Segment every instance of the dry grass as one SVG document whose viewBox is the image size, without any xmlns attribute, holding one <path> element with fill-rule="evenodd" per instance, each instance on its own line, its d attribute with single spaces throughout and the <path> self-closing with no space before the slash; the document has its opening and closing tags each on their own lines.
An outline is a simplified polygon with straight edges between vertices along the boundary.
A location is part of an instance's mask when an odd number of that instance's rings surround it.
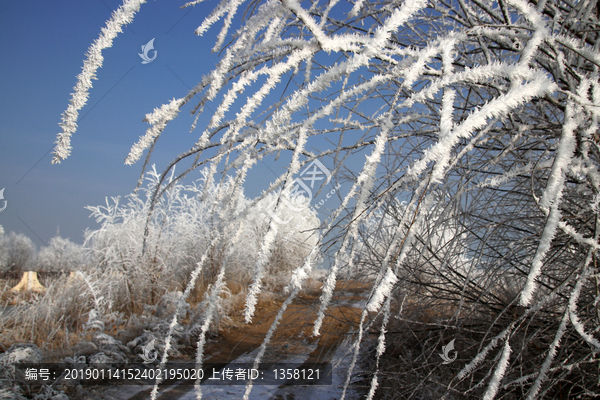
<svg viewBox="0 0 600 400">
<path fill-rule="evenodd" d="M 98 306 L 94 299 L 102 298 L 101 303 L 104 332 L 129 339 L 136 332 L 143 332 L 143 324 L 139 318 L 143 315 L 153 318 L 153 310 L 149 315 L 147 307 L 156 306 L 164 293 L 183 289 L 186 279 L 171 281 L 163 289 L 156 286 L 153 295 L 134 297 L 134 293 L 142 289 L 130 286 L 125 276 L 117 277 L 100 274 L 96 276 L 87 274 L 85 279 L 65 277 L 48 282 L 47 290 L 39 293 L 31 292 L 14 292 L 7 290 L 0 292 L 3 306 L 11 305 L 11 312 L 0 316 L 0 328 L 2 332 L 2 345 L 7 348 L 12 344 L 26 342 L 35 344 L 46 351 L 66 350 L 83 339 L 89 339 L 89 333 L 86 329 L 90 311 Z M 251 282 L 249 277 L 232 272 L 226 279 L 226 285 L 220 296 L 219 315 L 229 318 L 217 318 L 224 327 L 235 325 L 233 316 L 241 316 L 244 310 L 248 287 Z M 259 300 L 258 307 L 265 309 L 281 302 L 283 288 L 286 277 L 272 274 L 265 281 L 265 289 Z M 196 319 L 202 317 L 203 313 L 201 307 L 206 298 L 206 292 L 211 284 L 206 280 L 200 280 L 187 299 L 191 309 L 195 311 Z M 317 279 L 307 279 L 306 292 L 316 292 L 321 284 Z M 186 324 L 191 322 L 189 317 L 181 322 Z"/>
<path fill-rule="evenodd" d="M 30 292 L 19 293 L 11 292 L 4 292 L 2 299 L 3 305 L 10 305 L 10 312 L 4 313 L 0 319 L 0 327 L 3 333 L 3 345 L 8 346 L 15 343 L 30 342 L 43 349 L 68 348 L 78 341 L 84 323 L 90 308 L 88 304 L 89 300 L 82 285 L 75 283 L 71 280 L 51 282 L 46 291 L 40 293 Z"/>
</svg>

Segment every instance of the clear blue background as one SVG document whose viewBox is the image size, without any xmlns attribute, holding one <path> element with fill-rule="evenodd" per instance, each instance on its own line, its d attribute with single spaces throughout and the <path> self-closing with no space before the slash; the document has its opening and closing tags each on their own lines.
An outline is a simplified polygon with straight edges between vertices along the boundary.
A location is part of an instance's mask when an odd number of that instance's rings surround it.
<svg viewBox="0 0 600 400">
<path fill-rule="evenodd" d="M 39 247 L 45 245 L 56 234 L 82 244 L 84 229 L 99 227 L 84 206 L 105 205 L 107 198 L 127 195 L 134 190 L 141 172 L 143 159 L 132 166 L 124 166 L 124 160 L 132 146 L 150 125 L 142 121 L 146 114 L 174 98 L 181 98 L 215 67 L 219 55 L 211 52 L 223 21 L 218 22 L 202 37 L 195 36 L 194 31 L 218 3 L 213 0 L 185 9 L 179 8 L 185 1 L 151 1 L 142 5 L 133 22 L 124 28 L 114 41 L 112 47 L 103 51 L 104 63 L 98 71 L 86 106 L 80 111 L 77 131 L 72 138 L 72 154 L 59 165 L 51 165 L 51 157 L 62 114 L 67 107 L 88 48 L 99 35 L 111 15 L 123 2 L 115 0 L 7 2 L 0 0 L 0 142 L 0 189 L 4 188 L 4 199 L 9 206 L 0 214 L 0 223 L 6 232 L 27 234 Z M 189 113 L 197 101 L 193 101 L 182 109 L 177 119 L 169 124 L 159 140 L 151 161 L 161 173 L 168 163 L 198 140 L 202 130 L 190 131 L 194 117 Z M 255 166 L 245 183 L 244 192 L 248 198 L 256 197 L 283 171 L 292 156 L 288 153 L 276 160 L 271 155 Z M 154 38 L 156 60 L 142 65 L 142 46 Z M 307 147 L 312 151 L 320 151 L 338 142 L 316 136 Z M 218 105 L 209 102 L 197 125 L 204 127 Z M 332 198 L 318 213 L 321 220 L 340 203 Z M 350 165 L 361 166 L 365 155 L 356 153 L 346 161 Z M 344 140 L 354 144 L 362 132 L 347 132 Z M 282 96 L 280 87 L 265 104 L 271 104 Z M 242 7 L 231 26 L 239 26 L 244 7 Z M 186 179 L 199 179 L 201 173 L 193 172 Z M 321 56 L 323 64 L 328 57 L 339 58 L 339 54 Z M 329 187 L 325 189 L 315 200 L 324 199 Z M 379 106 L 370 101 L 373 111 Z M 313 76 L 320 73 L 315 67 Z"/>
<path fill-rule="evenodd" d="M 142 121 L 146 113 L 175 97 L 183 97 L 214 65 L 218 57 L 210 52 L 221 23 L 210 30 L 206 37 L 198 37 L 193 32 L 215 5 L 215 1 L 185 9 L 178 8 L 185 2 L 169 1 L 150 1 L 142 6 L 135 18 L 103 53 L 105 59 L 86 105 L 80 112 L 79 128 L 72 138 L 73 154 L 59 165 L 51 165 L 51 154 L 58 131 L 62 113 L 67 107 L 87 50 L 111 15 L 123 3 L 113 0 L 91 0 L 87 1 L 0 1 L 0 189 L 5 188 L 4 197 L 8 206 L 0 215 L 0 222 L 6 233 L 13 231 L 26 234 L 40 247 L 60 230 L 60 235 L 81 244 L 84 229 L 98 227 L 84 206 L 105 204 L 105 197 L 131 194 L 139 177 L 143 160 L 132 166 L 125 166 L 123 162 L 131 147 L 145 131 L 149 124 Z M 189 132 L 193 118 L 186 107 L 161 138 L 152 159 L 160 172 L 171 159 L 197 141 L 200 132 Z M 141 46 L 153 38 L 157 57 L 152 63 L 143 65 L 140 58 Z"/>
</svg>

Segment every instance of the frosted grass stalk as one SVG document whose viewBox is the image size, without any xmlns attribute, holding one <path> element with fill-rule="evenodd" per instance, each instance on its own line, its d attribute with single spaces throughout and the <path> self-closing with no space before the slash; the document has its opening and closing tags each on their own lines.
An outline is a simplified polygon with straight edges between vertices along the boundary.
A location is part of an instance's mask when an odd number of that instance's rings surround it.
<svg viewBox="0 0 600 400">
<path fill-rule="evenodd" d="M 205 313 L 204 322 L 201 328 L 201 332 L 197 343 L 196 360 L 196 368 L 200 369 L 202 368 L 204 347 L 206 342 L 206 335 L 212 322 L 214 314 L 218 311 L 217 307 L 218 303 L 218 298 L 221 293 L 224 286 L 225 268 L 226 263 L 222 263 L 219 274 L 215 283 L 211 289 L 211 293 L 209 299 L 209 306 Z M 198 400 L 202 399 L 202 391 L 199 379 L 195 382 L 195 389 Z"/>
<path fill-rule="evenodd" d="M 378 311 L 380 307 L 383 302 L 391 293 L 394 286 L 398 279 L 392 270 L 388 267 L 387 271 L 385 275 L 379 284 L 373 295 L 366 308 L 370 312 L 374 312 Z"/>
<path fill-rule="evenodd" d="M 560 342 L 566 331 L 567 324 L 569 319 L 569 315 L 568 310 L 564 310 L 563 317 L 555 335 L 554 339 L 550 346 L 544 362 L 541 367 L 537 378 L 528 392 L 526 400 L 534 400 L 536 397 L 541 387 L 542 382 L 544 381 L 557 352 Z"/>
<path fill-rule="evenodd" d="M 485 358 L 490 351 L 497 346 L 498 342 L 503 339 L 508 335 L 510 331 L 510 327 L 504 330 L 499 334 L 495 336 L 485 348 L 477 354 L 477 356 L 466 365 L 456 376 L 457 380 L 462 380 L 474 370 L 476 366 L 480 364 Z"/>
<path fill-rule="evenodd" d="M 353 18 L 354 17 L 358 16 L 362 8 L 363 8 L 364 0 L 357 0 L 354 5 L 352 9 L 349 14 L 349 17 Z"/>
<path fill-rule="evenodd" d="M 169 330 L 165 340 L 165 347 L 160 364 L 160 369 L 164 368 L 168 359 L 168 351 L 171 347 L 172 336 L 177 323 L 178 313 L 180 305 L 185 301 L 195 286 L 195 283 L 199 275 L 208 256 L 211 246 L 207 246 L 206 250 L 205 250 L 191 275 L 190 280 L 184 292 L 178 302 L 177 313 L 176 311 L 169 326 Z M 151 392 L 151 400 L 156 400 L 158 393 L 158 385 L 162 382 L 162 378 L 157 378 L 156 382 Z M 218 232 L 213 239 L 211 245 L 215 245 L 220 237 Z"/>
<path fill-rule="evenodd" d="M 313 330 L 313 335 L 318 336 L 325 315 L 325 311 L 329 305 L 335 288 L 337 272 L 341 262 L 341 256 L 345 253 L 350 236 L 355 242 L 357 236 L 358 228 L 360 221 L 366 217 L 363 214 L 366 208 L 365 203 L 366 199 L 372 188 L 373 180 L 377 165 L 385 148 L 389 131 L 392 127 L 390 115 L 384 124 L 376 140 L 375 147 L 370 156 L 367 156 L 361 172 L 352 188 L 360 185 L 361 189 L 357 198 L 352 220 L 353 222 L 349 228 L 349 233 L 344 238 L 339 250 L 336 253 L 334 264 L 329 273 L 320 298 L 320 304 Z"/>
<path fill-rule="evenodd" d="M 222 144 L 228 139 L 234 140 L 242 127 L 245 126 L 247 119 L 251 117 L 252 113 L 260 106 L 265 98 L 280 81 L 283 74 L 296 67 L 305 59 L 311 56 L 318 49 L 314 48 L 308 47 L 297 51 L 293 52 L 285 63 L 278 63 L 274 67 L 270 68 L 265 67 L 258 71 L 246 74 L 235 83 L 225 97 L 214 116 L 215 122 L 212 123 L 212 127 L 216 127 L 216 124 L 224 115 L 225 110 L 235 101 L 238 93 L 242 93 L 245 86 L 249 86 L 253 80 L 254 81 L 261 75 L 268 75 L 267 81 L 250 97 L 237 115 L 232 127 L 225 133 L 222 139 Z"/>
<path fill-rule="evenodd" d="M 79 112 L 85 105 L 89 97 L 89 89 L 92 88 L 92 80 L 96 78 L 96 70 L 102 66 L 104 58 L 102 54 L 102 50 L 112 47 L 113 40 L 118 34 L 122 32 L 122 27 L 132 22 L 135 14 L 146 1 L 144 0 L 125 0 L 123 4 L 117 10 L 112 13 L 111 17 L 107 22 L 100 35 L 89 48 L 81 73 L 77 77 L 77 82 L 74 88 L 75 92 L 72 95 L 69 106 L 62 116 L 62 122 L 60 125 L 62 132 L 58 134 L 54 149 L 52 163 L 59 163 L 70 155 L 72 149 L 70 142 L 72 134 L 76 131 Z"/>
<path fill-rule="evenodd" d="M 475 130 L 485 127 L 489 118 L 498 118 L 506 115 L 513 109 L 521 105 L 534 98 L 539 97 L 552 92 L 557 88 L 556 84 L 548 79 L 542 78 L 511 88 L 506 94 L 492 100 L 483 106 L 477 111 L 469 115 L 461 124 L 456 126 L 450 135 L 442 139 L 432 147 L 426 150 L 422 158 L 413 164 L 407 171 L 407 175 L 416 178 L 426 167 L 429 162 L 435 160 L 451 151 L 454 146 L 459 143 L 459 139 L 470 137 Z"/>
<path fill-rule="evenodd" d="M 589 61 L 593 63 L 597 66 L 600 66 L 600 54 L 579 41 L 569 37 L 559 35 L 552 38 L 557 42 L 575 52 Z"/>
<path fill-rule="evenodd" d="M 364 323 L 366 318 L 368 314 L 366 309 L 364 309 L 361 314 L 361 319 L 359 324 L 359 328 L 356 343 L 355 341 L 353 356 L 350 365 L 348 369 L 346 380 L 344 384 L 340 400 L 344 400 L 348 387 L 349 387 L 352 373 L 358 359 L 358 356 L 364 332 Z"/>
<path fill-rule="evenodd" d="M 565 173 L 575 150 L 576 142 L 574 132 L 577 126 L 577 123 L 573 116 L 573 104 L 569 101 L 565 113 L 565 121 L 563 127 L 563 133 L 559 143 L 551 173 L 548 179 L 548 182 L 540 203 L 540 208 L 548 213 L 548 218 L 546 223 L 524 287 L 523 288 L 520 295 L 520 306 L 527 306 L 531 303 L 534 291 L 537 285 L 536 280 L 540 275 L 543 264 L 543 260 L 548 250 L 555 235 L 557 227 L 561 217 L 561 213 L 559 209 L 563 189 L 564 185 Z"/>
<path fill-rule="evenodd" d="M 144 120 L 152 125 L 146 132 L 144 136 L 140 137 L 139 141 L 134 145 L 132 147 L 129 154 L 125 160 L 125 165 L 132 165 L 140 159 L 144 151 L 151 146 L 164 130 L 167 124 L 178 116 L 181 107 L 184 103 L 184 99 L 173 99 L 172 101 L 156 109 L 151 114 L 147 114 Z"/>
<path fill-rule="evenodd" d="M 378 340 L 378 344 L 376 354 L 376 366 L 374 374 L 371 383 L 370 389 L 367 395 L 367 400 L 372 400 L 378 386 L 379 363 L 381 355 L 385 352 L 385 337 L 387 325 L 389 321 L 390 311 L 391 297 L 387 297 L 383 310 L 383 319 Z M 399 315 L 402 313 L 403 301 L 400 307 Z"/>
<path fill-rule="evenodd" d="M 246 299 L 246 302 L 244 314 L 246 323 L 250 323 L 254 314 L 256 305 L 258 301 L 258 295 L 260 294 L 262 287 L 262 278 L 264 274 L 264 269 L 270 258 L 272 247 L 277 234 L 277 223 L 272 219 L 267 233 L 264 237 L 261 243 L 252 283 Z"/>
<path fill-rule="evenodd" d="M 540 44 L 548 37 L 550 33 L 547 28 L 544 20 L 540 12 L 523 0 L 506 0 L 508 4 L 512 5 L 514 7 L 532 23 L 534 30 L 532 37 L 528 41 L 521 54 L 521 59 L 518 63 L 523 66 L 528 66 L 531 62 L 532 59 Z"/>
<path fill-rule="evenodd" d="M 588 269 L 586 265 L 573 290 L 570 297 L 568 306 L 569 316 L 572 325 L 582 338 L 590 345 L 595 347 L 596 351 L 600 351 L 600 342 L 590 334 L 586 332 L 584 326 L 576 312 L 577 312 L 577 302 L 580 296 L 584 281 L 588 279 L 589 275 Z M 591 255 L 589 253 L 587 262 L 588 266 L 592 259 Z"/>
<path fill-rule="evenodd" d="M 254 369 L 258 369 L 258 367 L 265 353 L 267 345 L 269 344 L 287 308 L 293 301 L 299 292 L 299 289 L 294 289 L 290 294 L 281 307 L 276 315 L 275 319 L 261 344 L 259 351 L 255 359 L 253 367 Z M 253 386 L 253 381 L 249 380 L 246 386 L 245 392 L 242 400 L 248 400 L 251 391 Z"/>
<path fill-rule="evenodd" d="M 484 395 L 483 400 L 492 400 L 495 398 L 500 383 L 505 374 L 509 364 L 509 358 L 511 353 L 511 349 L 508 338 L 507 338 L 499 361 L 488 387 L 487 391 Z"/>
<path fill-rule="evenodd" d="M 328 52 L 332 50 L 336 47 L 332 40 L 325 34 L 321 28 L 305 9 L 302 8 L 298 1 L 294 0 L 282 0 L 282 3 L 299 18 L 310 31 L 321 46 L 323 50 L 328 51 Z"/>
<path fill-rule="evenodd" d="M 246 323 L 251 322 L 261 289 L 264 270 L 271 256 L 271 249 L 277 233 L 277 223 L 274 218 L 271 218 L 268 230 L 260 246 L 259 254 L 254 271 L 253 281 L 247 296 L 245 310 L 244 314 Z M 290 178 L 299 171 L 300 165 L 298 158 L 304 149 L 306 142 L 306 131 L 300 131 L 298 138 L 290 164 L 286 173 L 286 182 L 282 191 L 282 195 L 288 192 L 294 181 Z M 276 214 L 278 205 L 281 200 L 280 199 L 273 210 Z"/>
<path fill-rule="evenodd" d="M 532 81 L 538 79 L 548 79 L 547 75 L 541 71 L 523 67 L 518 65 L 509 65 L 497 62 L 481 66 L 476 66 L 467 70 L 455 72 L 451 74 L 444 74 L 441 78 L 432 80 L 430 86 L 411 95 L 401 104 L 408 107 L 418 103 L 426 102 L 428 100 L 433 100 L 435 95 L 441 90 L 446 88 L 454 84 L 467 84 L 486 83 L 493 79 L 500 77 L 520 82 L 525 81 Z M 438 44 L 429 46 L 419 52 L 419 59 L 413 67 L 409 68 L 406 74 L 407 85 L 415 82 L 408 81 L 409 73 L 415 79 L 425 72 L 423 64 L 438 53 L 441 47 L 442 52 L 446 42 L 443 41 Z M 462 36 L 453 34 L 453 38 L 457 40 Z M 419 60 L 422 56 L 425 60 Z"/>
<path fill-rule="evenodd" d="M 324 237 L 324 233 L 330 231 L 339 216 L 347 206 L 349 202 L 355 195 L 357 187 L 356 183 L 355 183 L 338 208 L 334 210 L 334 211 L 328 219 L 328 224 L 324 230 L 320 233 L 315 246 L 314 246 L 301 267 L 299 267 L 292 273 L 292 277 L 289 284 L 285 287 L 284 291 L 287 293 L 292 289 L 300 289 L 303 281 L 308 277 L 310 272 L 312 269 L 312 265 L 321 249 L 320 246 Z"/>
</svg>

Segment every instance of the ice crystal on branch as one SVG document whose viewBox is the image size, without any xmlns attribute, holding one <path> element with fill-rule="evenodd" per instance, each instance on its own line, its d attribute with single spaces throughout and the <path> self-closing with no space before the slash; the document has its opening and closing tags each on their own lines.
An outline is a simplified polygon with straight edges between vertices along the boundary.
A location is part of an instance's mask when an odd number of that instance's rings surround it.
<svg viewBox="0 0 600 400">
<path fill-rule="evenodd" d="M 66 111 L 63 113 L 61 126 L 62 130 L 58 135 L 52 163 L 59 163 L 70 155 L 71 151 L 70 139 L 72 134 L 76 131 L 79 112 L 86 104 L 89 96 L 89 91 L 92 87 L 92 80 L 96 78 L 96 70 L 102 66 L 104 58 L 102 54 L 103 50 L 112 46 L 112 42 L 121 31 L 123 26 L 132 22 L 135 14 L 146 0 L 125 0 L 122 6 L 112 13 L 111 19 L 107 22 L 106 27 L 102 28 L 102 32 L 100 36 L 90 47 L 87 53 L 87 58 L 84 63 L 82 71 L 77 77 L 78 81 L 74 89 L 70 103 Z"/>
<path fill-rule="evenodd" d="M 202 35 L 221 24 L 213 50 L 221 50 L 220 60 L 188 95 L 159 107 L 145 119 L 152 125 L 132 149 L 126 163 L 134 163 L 157 141 L 166 126 L 187 106 L 191 106 L 196 128 L 208 102 L 217 103 L 193 146 L 165 167 L 149 199 L 147 226 L 155 207 L 175 183 L 194 169 L 205 166 L 205 196 L 220 187 L 207 212 L 219 221 L 218 230 L 223 240 L 240 241 L 249 217 L 269 201 L 272 207 L 246 266 L 251 276 L 243 315 L 251 323 L 273 258 L 277 256 L 275 242 L 285 228 L 275 216 L 284 211 L 283 198 L 308 164 L 317 160 L 333 172 L 327 180 L 310 187 L 309 208 L 322 219 L 305 237 L 307 250 L 288 272 L 287 298 L 262 345 L 257 361 L 264 355 L 283 314 L 315 267 L 327 268 L 312 332 L 318 336 L 341 283 L 360 278 L 366 303 L 362 311 L 349 375 L 355 365 L 365 333 L 382 317 L 376 372 L 368 397 L 376 396 L 376 387 L 388 387 L 384 348 L 394 348 L 388 331 L 401 297 L 404 305 L 402 321 L 416 335 L 434 335 L 438 328 L 455 335 L 460 358 L 468 359 L 456 379 L 441 377 L 425 356 L 415 370 L 427 371 L 428 384 L 409 378 L 398 386 L 409 387 L 413 397 L 428 398 L 460 393 L 492 399 L 516 390 L 532 398 L 542 393 L 559 397 L 564 379 L 575 393 L 590 395 L 597 385 L 591 347 L 597 347 L 598 313 L 591 312 L 597 274 L 600 179 L 600 134 L 598 127 L 600 104 L 599 2 L 499 0 L 342 2 L 251 1 L 238 27 L 234 24 L 244 2 L 222 0 L 199 21 L 195 34 Z M 265 185 L 263 194 L 249 203 L 239 202 L 239 193 L 258 162 L 286 162 L 286 169 Z M 76 116 L 70 110 L 54 159 L 67 157 Z M 229 265 L 224 260 L 214 277 L 214 298 L 222 287 L 220 278 Z M 419 338 L 425 354 L 438 354 L 431 336 Z M 189 161 L 191 165 L 167 182 L 176 165 Z M 69 106 L 81 109 L 88 85 Z M 198 274 L 209 254 L 204 252 L 193 276 Z M 440 392 L 425 393 L 434 378 Z M 199 363 L 206 338 L 199 338 Z M 213 318 L 206 313 L 203 335 Z M 479 345 L 460 344 L 473 336 Z M 206 7 L 196 0 L 184 6 Z M 149 164 L 149 150 L 143 168 Z"/>
</svg>

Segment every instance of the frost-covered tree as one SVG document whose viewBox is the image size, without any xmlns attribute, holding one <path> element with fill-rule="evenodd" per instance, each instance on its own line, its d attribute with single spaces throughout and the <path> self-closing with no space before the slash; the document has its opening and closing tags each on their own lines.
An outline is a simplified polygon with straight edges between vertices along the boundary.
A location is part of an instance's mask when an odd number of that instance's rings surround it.
<svg viewBox="0 0 600 400">
<path fill-rule="evenodd" d="M 82 246 L 56 235 L 56 237 L 51 238 L 48 246 L 40 249 L 37 258 L 38 269 L 45 271 L 75 271 L 84 269 L 85 259 L 85 252 Z"/>
<path fill-rule="evenodd" d="M 238 212 L 225 214 L 220 210 L 227 207 L 219 197 L 220 192 L 230 190 L 233 186 L 233 180 L 229 179 L 205 191 L 207 171 L 201 169 L 202 178 L 189 184 L 175 183 L 153 207 L 151 218 L 147 219 L 152 202 L 152 196 L 162 177 L 153 168 L 146 175 L 147 185 L 126 197 L 126 201 L 114 198 L 104 206 L 86 207 L 101 226 L 95 230 L 86 230 L 84 248 L 90 254 L 91 264 L 103 271 L 113 281 L 112 292 L 106 296 L 116 305 L 127 307 L 133 303 L 153 303 L 168 290 L 180 289 L 190 278 L 190 274 L 204 257 L 203 266 L 194 273 L 200 287 L 213 284 L 223 264 L 227 264 L 231 278 L 234 274 L 237 280 L 251 279 L 247 272 L 259 253 L 261 238 L 268 229 L 267 217 L 273 210 L 274 199 L 269 197 L 257 203 L 249 213 L 236 217 L 240 210 L 250 202 L 240 189 L 237 196 Z M 301 261 L 315 243 L 311 236 L 320 223 L 313 212 L 307 208 L 303 212 L 290 215 L 290 210 L 281 207 L 277 212 L 278 218 L 291 220 L 280 231 L 280 235 L 275 242 L 275 247 L 281 250 L 279 259 L 270 262 L 273 280 L 283 279 L 284 271 L 289 274 L 294 264 Z M 235 241 L 223 235 L 223 230 L 233 219 L 239 227 L 239 240 Z M 215 236 L 223 239 L 214 240 Z"/>
<path fill-rule="evenodd" d="M 22 234 L 18 234 L 11 232 L 10 234 L 1 236 L 0 239 L 0 260 L 2 263 L 2 269 L 5 271 L 27 271 L 28 266 L 31 270 L 32 269 L 36 256 L 36 251 L 35 246 L 31 240 L 26 236 Z"/>
<path fill-rule="evenodd" d="M 153 194 L 147 220 L 173 184 L 193 169 L 208 166 L 207 189 L 223 171 L 232 184 L 218 194 L 219 207 L 212 215 L 244 215 L 269 195 L 291 192 L 304 167 L 317 159 L 332 168 L 332 180 L 345 183 L 338 203 L 323 222 L 310 251 L 293 272 L 281 314 L 293 300 L 325 248 L 334 251 L 313 332 L 318 336 L 340 271 L 365 258 L 361 230 L 379 212 L 393 212 L 395 225 L 388 226 L 383 247 L 378 244 L 378 259 L 357 336 L 356 355 L 367 329 L 383 314 L 377 357 L 384 353 L 391 303 L 412 294 L 444 303 L 451 314 L 442 325 L 474 334 L 480 343 L 454 379 L 434 381 L 433 364 L 426 356 L 421 366 L 429 380 L 414 383 L 404 397 L 418 396 L 418 389 L 436 385 L 439 395 L 463 394 L 491 399 L 512 391 L 521 397 L 534 398 L 546 395 L 596 395 L 600 317 L 597 312 L 600 183 L 598 118 L 600 98 L 598 33 L 600 6 L 597 0 L 497 0 L 327 1 L 270 0 L 249 2 L 239 27 L 232 25 L 244 2 L 222 0 L 194 32 L 200 35 L 223 20 L 213 51 L 221 51 L 220 61 L 189 93 L 166 103 L 145 116 L 151 126 L 132 148 L 125 163 L 136 163 L 147 150 L 145 167 L 165 126 L 188 105 L 195 118 L 191 129 L 197 132 L 197 143 L 167 165 Z M 144 1 L 126 0 L 91 48 L 59 133 L 53 162 L 60 162 L 70 154 L 70 138 L 105 49 L 124 25 L 130 22 Z M 235 200 L 257 161 L 282 156 L 289 167 L 272 182 L 261 198 L 242 206 Z M 273 216 L 261 237 L 246 305 L 246 320 L 250 323 L 281 224 Z M 222 219 L 223 227 L 210 240 L 214 245 L 224 238 L 236 242 L 242 233 L 238 218 Z M 457 234 L 444 242 L 444 259 L 432 247 L 451 229 Z M 189 160 L 191 165 L 169 183 L 165 180 L 178 164 Z M 207 104 L 216 110 L 205 126 L 198 126 L 198 116 L 208 111 Z M 210 245 L 200 256 L 195 271 L 201 271 L 210 258 Z M 275 320 L 255 361 L 259 362 L 279 319 Z M 426 219 L 432 209 L 440 210 L 439 225 Z M 378 376 L 375 370 L 369 397 L 377 393 Z M 218 296 L 222 274 L 220 269 L 212 295 Z M 434 354 L 439 341 L 429 345 L 422 354 Z M 406 207 L 389 209 L 396 201 L 406 201 Z M 514 292 L 500 287 L 502 282 L 511 282 Z M 484 321 L 484 326 L 472 331 L 473 321 Z M 198 356 L 201 362 L 204 337 L 200 337 Z M 424 291 L 405 292 L 416 285 Z M 197 6 L 200 1 L 191 1 L 185 7 Z M 318 190 L 328 190 L 329 179 Z"/>
</svg>

